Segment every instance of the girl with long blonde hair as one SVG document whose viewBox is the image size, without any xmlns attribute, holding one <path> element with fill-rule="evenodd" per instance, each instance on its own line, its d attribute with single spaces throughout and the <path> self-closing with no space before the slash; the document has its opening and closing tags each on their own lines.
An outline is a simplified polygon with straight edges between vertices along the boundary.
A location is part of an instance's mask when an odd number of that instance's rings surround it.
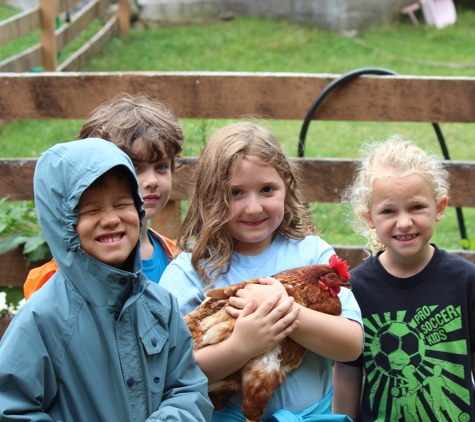
<svg viewBox="0 0 475 422">
<path fill-rule="evenodd" d="M 249 122 L 231 123 L 217 131 L 207 142 L 201 154 L 194 178 L 194 187 L 189 209 L 179 234 L 178 245 L 183 251 L 172 262 L 163 275 L 160 283 L 177 297 L 183 315 L 193 310 L 205 299 L 205 293 L 211 286 L 222 287 L 254 277 L 264 277 L 262 284 L 240 291 L 232 304 L 236 307 L 228 310 L 237 320 L 233 333 L 227 340 L 195 351 L 198 363 L 210 382 L 218 381 L 238 370 L 249 360 L 271 348 L 288 335 L 309 350 L 301 364 L 274 393 L 265 410 L 263 421 L 283 412 L 301 417 L 329 413 L 332 394 L 332 360 L 351 360 L 358 356 L 362 347 L 362 325 L 359 308 L 350 290 L 342 289 L 340 296 L 343 308 L 342 316 L 332 316 L 295 305 L 279 281 L 268 277 L 281 271 L 310 264 L 327 264 L 334 249 L 314 233 L 315 229 L 311 216 L 303 201 L 298 168 L 287 158 L 276 139 L 267 129 Z M 245 421 L 241 408 L 241 396 L 237 393 L 224 409 L 214 412 L 213 421 Z"/>
</svg>

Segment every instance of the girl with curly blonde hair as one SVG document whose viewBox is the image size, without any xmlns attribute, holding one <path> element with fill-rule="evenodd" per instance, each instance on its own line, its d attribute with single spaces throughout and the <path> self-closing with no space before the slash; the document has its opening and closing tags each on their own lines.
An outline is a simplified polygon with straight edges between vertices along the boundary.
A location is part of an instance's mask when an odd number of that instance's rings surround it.
<svg viewBox="0 0 475 422">
<path fill-rule="evenodd" d="M 431 241 L 437 222 L 442 221 L 448 201 L 448 174 L 439 158 L 424 151 L 412 142 L 399 136 L 393 136 L 384 142 L 367 145 L 353 184 L 346 189 L 344 202 L 352 206 L 356 232 L 365 235 L 373 254 L 350 272 L 353 291 L 362 311 L 365 333 L 365 342 L 363 352 L 358 360 L 344 363 L 336 362 L 334 369 L 334 410 L 361 421 L 466 420 L 475 419 L 474 408 L 472 375 L 475 361 L 475 265 L 459 256 L 438 248 Z"/>
</svg>

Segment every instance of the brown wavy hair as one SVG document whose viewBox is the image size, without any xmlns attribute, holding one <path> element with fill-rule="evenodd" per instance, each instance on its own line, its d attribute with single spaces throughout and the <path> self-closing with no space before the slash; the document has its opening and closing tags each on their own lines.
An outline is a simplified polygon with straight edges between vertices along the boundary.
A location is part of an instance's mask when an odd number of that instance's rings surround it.
<svg viewBox="0 0 475 422">
<path fill-rule="evenodd" d="M 265 128 L 249 122 L 230 123 L 214 133 L 205 145 L 199 159 L 193 180 L 194 185 L 189 208 L 179 232 L 177 243 L 180 249 L 192 253 L 191 262 L 195 270 L 203 278 L 206 288 L 210 286 L 223 274 L 229 271 L 232 255 L 236 248 L 235 240 L 231 237 L 224 227 L 229 220 L 228 210 L 231 198 L 231 167 L 245 159 L 255 163 L 274 167 L 286 185 L 286 190 L 283 219 L 277 231 L 290 238 L 301 239 L 315 231 L 315 226 L 309 211 L 304 204 L 300 188 L 300 168 L 293 162 L 288 159 L 274 136 Z"/>
<path fill-rule="evenodd" d="M 135 96 L 123 93 L 118 95 L 111 100 L 102 104 L 94 110 L 81 128 L 78 139 L 82 139 L 94 137 L 105 139 L 114 143 L 134 161 L 156 162 L 163 158 L 164 152 L 171 160 L 171 171 L 175 168 L 175 159 L 181 155 L 184 141 L 184 134 L 174 114 L 164 104 L 153 101 L 145 95 L 141 94 Z"/>
</svg>

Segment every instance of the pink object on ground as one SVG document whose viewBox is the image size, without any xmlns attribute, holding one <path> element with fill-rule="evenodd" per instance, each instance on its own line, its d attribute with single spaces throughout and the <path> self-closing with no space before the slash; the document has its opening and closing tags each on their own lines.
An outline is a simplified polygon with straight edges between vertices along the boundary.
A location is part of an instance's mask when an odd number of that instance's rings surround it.
<svg viewBox="0 0 475 422">
<path fill-rule="evenodd" d="M 419 23 L 415 15 L 414 16 L 414 11 L 420 9 L 420 7 L 419 3 L 415 3 L 410 5 L 409 5 L 402 9 L 401 13 L 406 14 L 408 14 L 415 26 L 419 26 Z"/>
<path fill-rule="evenodd" d="M 455 23 L 456 19 L 456 11 L 455 6 L 452 0 L 422 0 L 420 1 L 422 8 L 423 14 L 427 25 L 436 26 L 437 28 L 441 28 L 447 25 Z"/>
</svg>

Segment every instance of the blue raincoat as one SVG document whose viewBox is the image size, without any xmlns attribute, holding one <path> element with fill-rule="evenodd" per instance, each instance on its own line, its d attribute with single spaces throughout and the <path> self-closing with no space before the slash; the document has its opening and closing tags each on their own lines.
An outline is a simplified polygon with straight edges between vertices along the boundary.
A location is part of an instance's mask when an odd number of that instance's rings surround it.
<svg viewBox="0 0 475 422">
<path fill-rule="evenodd" d="M 27 301 L 14 318 L 0 343 L 0 421 L 69 421 L 88 422 L 111 421 L 209 421 L 213 408 L 207 394 L 207 379 L 196 363 L 192 349 L 192 338 L 180 314 L 175 298 L 160 286 L 149 282 L 141 271 L 141 260 L 138 243 L 130 258 L 133 269 L 129 272 L 111 267 L 98 261 L 82 251 L 75 227 L 78 217 L 76 207 L 83 192 L 95 180 L 116 165 L 123 166 L 124 174 L 135 173 L 130 159 L 112 143 L 98 139 L 87 139 L 54 146 L 39 157 L 34 179 L 35 199 L 40 224 L 60 271 Z M 137 207 L 143 219 L 142 202 L 137 188 L 135 194 Z"/>
</svg>

